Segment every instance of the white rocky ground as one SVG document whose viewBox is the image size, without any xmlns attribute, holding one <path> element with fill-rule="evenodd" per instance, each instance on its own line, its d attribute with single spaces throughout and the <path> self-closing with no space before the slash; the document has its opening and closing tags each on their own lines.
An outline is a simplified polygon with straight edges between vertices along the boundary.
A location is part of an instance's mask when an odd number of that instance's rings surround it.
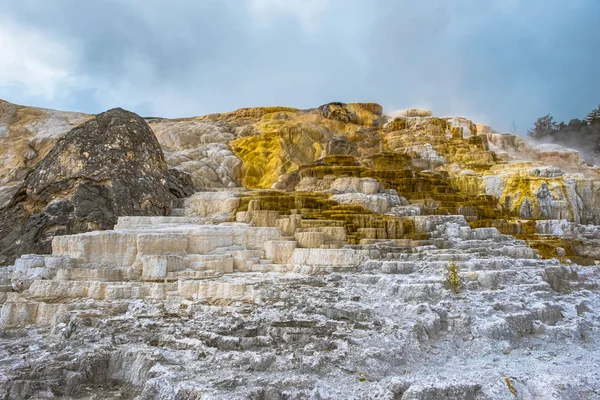
<svg viewBox="0 0 600 400">
<path fill-rule="evenodd" d="M 471 229 L 462 216 L 421 216 L 421 204 L 412 204 L 392 190 L 385 190 L 374 179 L 323 177 L 302 179 L 295 191 L 328 193 L 341 204 L 360 205 L 373 212 L 413 217 L 417 233 L 430 233 L 430 241 L 363 239 L 360 246 L 345 245 L 346 233 L 342 226 L 303 226 L 298 214 L 283 218 L 274 212 L 254 209 L 235 215 L 239 191 L 197 193 L 170 217 L 122 217 L 114 230 L 55 238 L 53 256 L 24 256 L 13 266 L 0 269 L 0 398 L 150 399 L 600 399 L 599 266 L 586 267 L 540 259 L 526 244 L 491 228 Z M 578 224 L 600 224 L 599 168 L 585 164 L 577 152 L 552 145 L 533 145 L 513 135 L 503 135 L 480 127 L 498 158 L 504 160 L 481 177 L 457 164 L 448 164 L 428 143 L 403 143 L 399 134 L 395 144 L 426 168 L 445 167 L 462 190 L 480 189 L 505 203 L 521 191 L 537 206 L 514 210 L 523 218 L 548 218 L 537 222 L 536 233 L 585 242 L 578 254 L 600 259 L 600 226 Z M 171 167 L 190 173 L 196 189 L 216 188 L 242 191 L 243 165 L 228 143 L 238 134 L 220 122 L 192 118 L 177 120 L 148 119 Z M 5 161 L 0 176 L 0 207 L 9 201 L 25 175 L 67 130 L 92 116 L 21 107 L 0 101 L 0 160 Z M 446 281 L 444 272 L 452 262 L 459 266 L 463 289 L 455 295 Z M 433 114 L 427 110 L 410 109 L 393 114 L 424 122 Z M 463 118 L 452 118 L 447 121 L 469 138 L 472 124 Z M 520 176 L 544 178 L 522 187 L 510 186 Z"/>
<path fill-rule="evenodd" d="M 236 203 L 223 194 L 197 194 L 186 203 L 185 217 L 122 217 L 115 230 L 55 238 L 52 256 L 24 256 L 0 278 L 3 301 L 0 336 L 0 398 L 195 399 L 600 399 L 599 296 L 600 269 L 543 260 L 523 243 L 492 228 L 471 229 L 462 216 L 415 216 L 417 230 L 430 233 L 430 241 L 398 240 L 338 248 L 301 248 L 302 243 L 273 227 L 255 227 L 240 223 L 217 223 Z M 464 286 L 459 294 L 453 294 L 443 272 L 453 262 L 458 265 Z M 539 230 L 560 230 L 565 236 L 579 229 L 567 224 L 546 222 Z"/>
</svg>

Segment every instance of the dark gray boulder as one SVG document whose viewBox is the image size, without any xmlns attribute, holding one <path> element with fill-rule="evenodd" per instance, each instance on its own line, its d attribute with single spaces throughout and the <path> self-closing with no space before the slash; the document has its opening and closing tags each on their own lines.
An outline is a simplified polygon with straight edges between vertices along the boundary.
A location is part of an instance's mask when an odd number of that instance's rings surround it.
<svg viewBox="0 0 600 400">
<path fill-rule="evenodd" d="M 117 108 L 103 113 L 75 128 L 60 139 L 52 150 L 36 166 L 10 200 L 0 211 L 0 265 L 7 264 L 23 253 L 47 253 L 51 251 L 51 241 L 54 236 L 95 230 L 110 229 L 116 224 L 118 216 L 131 215 L 169 215 L 174 199 L 188 196 L 193 193 L 189 176 L 180 172 L 168 169 L 161 147 L 148 124 L 139 116 L 131 112 Z"/>
</svg>

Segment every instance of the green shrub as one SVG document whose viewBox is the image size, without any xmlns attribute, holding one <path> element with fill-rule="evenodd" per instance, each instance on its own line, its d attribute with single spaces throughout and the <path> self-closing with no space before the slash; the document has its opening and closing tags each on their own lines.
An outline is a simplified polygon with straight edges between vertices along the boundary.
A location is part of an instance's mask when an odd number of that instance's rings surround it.
<svg viewBox="0 0 600 400">
<path fill-rule="evenodd" d="M 459 294 L 463 286 L 463 281 L 459 274 L 460 270 L 460 266 L 459 266 L 453 261 L 451 261 L 443 272 L 444 272 L 446 281 L 449 285 L 451 289 L 455 294 Z"/>
</svg>

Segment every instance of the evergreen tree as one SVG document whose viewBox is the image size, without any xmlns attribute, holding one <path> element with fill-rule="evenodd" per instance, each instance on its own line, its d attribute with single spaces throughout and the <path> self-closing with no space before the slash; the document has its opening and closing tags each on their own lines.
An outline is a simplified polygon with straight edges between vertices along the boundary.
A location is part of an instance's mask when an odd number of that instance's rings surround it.
<svg viewBox="0 0 600 400">
<path fill-rule="evenodd" d="M 600 105 L 599 107 L 588 114 L 585 120 L 575 119 L 571 119 L 568 124 L 562 122 L 558 123 L 554 121 L 552 116 L 548 114 L 538 119 L 535 123 L 533 128 L 527 132 L 529 136 L 534 138 L 543 142 L 554 143 L 570 148 L 579 150 L 583 158 L 589 162 L 600 165 Z"/>
<path fill-rule="evenodd" d="M 548 114 L 539 118 L 534 124 L 534 128 L 527 131 L 528 135 L 535 138 L 541 138 L 546 136 L 551 135 L 557 130 L 557 125 L 553 118 L 550 114 Z"/>
<path fill-rule="evenodd" d="M 589 124 L 585 121 L 587 120 L 582 120 L 575 118 L 577 119 L 571 119 L 568 124 L 567 126 L 566 124 L 567 129 L 574 131 L 584 130 L 587 126 Z"/>
<path fill-rule="evenodd" d="M 600 104 L 597 108 L 592 111 L 587 115 L 586 120 L 589 125 L 593 125 L 600 124 Z"/>
</svg>

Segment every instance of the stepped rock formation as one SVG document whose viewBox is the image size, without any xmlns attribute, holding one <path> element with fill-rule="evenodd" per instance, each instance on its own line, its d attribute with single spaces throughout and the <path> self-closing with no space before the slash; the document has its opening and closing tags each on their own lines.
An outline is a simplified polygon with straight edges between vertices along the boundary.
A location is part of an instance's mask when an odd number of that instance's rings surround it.
<svg viewBox="0 0 600 400">
<path fill-rule="evenodd" d="M 118 109 L 97 116 L 64 136 L 42 161 L 33 158 L 19 167 L 33 169 L 22 184 L 15 164 L 5 167 L 6 184 L 22 186 L 9 204 L 29 211 L 69 201 L 78 209 L 75 193 L 90 182 L 71 172 L 82 165 L 83 152 L 65 144 L 85 140 L 87 128 L 115 113 L 135 122 L 132 137 L 138 156 L 129 157 L 127 141 L 102 143 L 120 154 L 116 161 L 130 161 L 105 187 L 120 197 L 119 180 L 130 170 L 146 196 L 125 195 L 125 200 L 153 199 L 111 214 L 116 226 L 86 224 L 90 219 L 71 220 L 88 225 L 79 231 L 53 231 L 51 255 L 27 254 L 0 270 L 0 398 L 273 399 L 589 399 L 600 394 L 600 324 L 597 311 L 600 307 L 600 169 L 583 161 L 575 150 L 530 143 L 459 117 L 437 118 L 429 110 L 409 109 L 387 115 L 375 103 L 330 103 L 308 111 L 282 107 L 259 107 L 186 119 L 142 119 Z M 189 177 L 196 192 L 170 209 L 172 198 L 190 195 L 185 184 L 173 185 L 167 165 Z M 23 138 L 45 135 L 23 127 L 22 118 L 10 117 L 4 132 L 20 132 Z M 106 160 L 94 166 L 87 174 L 108 174 Z M 10 159 L 19 159 L 23 146 L 5 152 Z M 77 119 L 62 113 L 44 111 L 70 122 Z M 65 190 L 60 176 L 77 182 Z M 24 115 L 34 111 L 6 104 Z M 57 141 L 63 133 L 47 135 Z"/>
<path fill-rule="evenodd" d="M 114 109 L 99 115 L 75 128 L 58 140 L 56 144 L 28 175 L 6 206 L 0 212 L 0 255 L 9 259 L 26 252 L 49 252 L 52 237 L 56 235 L 76 233 L 99 229 L 112 229 L 120 215 L 168 215 L 172 207 L 173 199 L 191 194 L 191 188 L 180 178 L 180 173 L 169 171 L 159 144 L 146 122 L 135 114 L 119 109 Z"/>
</svg>

